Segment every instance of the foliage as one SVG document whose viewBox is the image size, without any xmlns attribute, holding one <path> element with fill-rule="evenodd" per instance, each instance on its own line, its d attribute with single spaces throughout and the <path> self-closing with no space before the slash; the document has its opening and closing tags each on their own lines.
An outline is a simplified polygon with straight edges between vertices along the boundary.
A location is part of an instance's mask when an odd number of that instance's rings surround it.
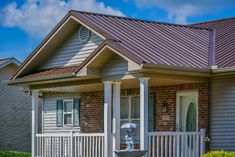
<svg viewBox="0 0 235 157">
<path fill-rule="evenodd" d="M 235 152 L 231 152 L 219 151 L 212 151 L 207 153 L 203 155 L 201 156 L 203 157 L 235 157 Z"/>
<path fill-rule="evenodd" d="M 0 151 L 0 157 L 31 157 L 31 153 L 26 152 L 22 152 L 8 151 Z"/>
</svg>

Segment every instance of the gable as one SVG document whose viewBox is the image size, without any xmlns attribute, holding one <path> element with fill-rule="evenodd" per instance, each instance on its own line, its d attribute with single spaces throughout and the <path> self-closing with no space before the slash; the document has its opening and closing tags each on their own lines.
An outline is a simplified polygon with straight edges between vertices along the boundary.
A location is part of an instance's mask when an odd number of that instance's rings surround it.
<svg viewBox="0 0 235 157">
<path fill-rule="evenodd" d="M 82 68 L 77 74 L 77 76 L 97 76 L 101 77 L 116 76 L 124 76 L 129 74 L 132 72 L 137 70 L 138 72 L 141 68 L 141 66 L 128 58 L 117 51 L 108 46 L 105 46 L 105 47 L 93 56 L 92 57 Z"/>
<path fill-rule="evenodd" d="M 12 80 L 32 74 L 36 73 L 39 71 L 45 71 L 44 68 L 57 68 L 57 66 L 52 66 L 49 64 L 49 60 L 57 60 L 53 58 L 57 53 L 59 50 L 71 36 L 72 32 L 76 31 L 76 27 L 78 30 L 78 28 L 81 24 L 87 28 L 95 34 L 100 37 L 101 40 L 107 39 L 106 38 L 81 20 L 77 18 L 76 18 L 70 13 L 68 13 L 53 29 L 43 40 L 26 59 L 21 65 L 17 71 L 14 75 L 11 80 Z M 65 61 L 63 61 L 64 65 L 67 65 Z M 59 64 L 59 66 L 62 66 L 63 64 Z"/>
<path fill-rule="evenodd" d="M 107 61 L 105 65 L 101 68 L 101 72 L 102 76 L 118 75 L 122 74 L 126 74 L 128 71 L 128 61 L 124 59 L 117 55 L 114 55 L 111 59 Z"/>
<path fill-rule="evenodd" d="M 2 81 L 9 80 L 13 75 L 16 71 L 17 70 L 17 66 L 13 65 L 14 64 L 10 64 L 6 66 L 5 67 L 0 69 L 0 83 Z"/>
<path fill-rule="evenodd" d="M 78 65 L 82 63 L 98 46 L 102 43 L 103 39 L 99 37 L 99 36 L 92 32 L 90 34 L 90 39 L 86 42 L 81 41 L 79 37 L 79 29 L 83 26 L 79 25 L 71 32 L 71 33 L 68 37 L 62 44 L 63 45 L 59 46 L 55 53 L 42 65 L 38 68 L 41 69 L 49 69 L 53 68 L 69 66 Z"/>
</svg>

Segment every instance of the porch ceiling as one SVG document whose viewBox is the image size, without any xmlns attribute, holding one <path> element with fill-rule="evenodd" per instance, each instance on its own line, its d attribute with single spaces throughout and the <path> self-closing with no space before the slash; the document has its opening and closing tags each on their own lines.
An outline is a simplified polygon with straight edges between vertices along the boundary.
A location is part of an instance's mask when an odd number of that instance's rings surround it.
<svg viewBox="0 0 235 157">
<path fill-rule="evenodd" d="M 41 89 L 38 89 L 44 92 L 86 92 L 103 91 L 103 84 L 101 81 L 100 83 L 84 84 L 79 85 L 75 85 L 59 87 L 45 87 Z M 161 76 L 163 77 L 158 76 L 160 77 L 151 77 L 149 81 L 149 87 L 166 86 L 176 85 L 181 84 L 185 84 L 202 82 L 206 82 L 208 80 L 194 79 L 185 78 L 166 77 Z M 121 86 L 122 89 L 139 88 L 139 80 L 135 78 L 131 78 L 133 79 L 129 79 L 121 80 L 122 83 Z"/>
</svg>

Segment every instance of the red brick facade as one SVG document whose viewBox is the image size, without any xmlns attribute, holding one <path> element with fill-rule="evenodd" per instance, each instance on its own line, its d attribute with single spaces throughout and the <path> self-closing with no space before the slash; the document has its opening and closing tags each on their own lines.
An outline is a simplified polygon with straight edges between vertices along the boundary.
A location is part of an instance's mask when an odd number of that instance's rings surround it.
<svg viewBox="0 0 235 157">
<path fill-rule="evenodd" d="M 199 83 L 195 84 L 189 84 L 169 86 L 157 87 L 150 87 L 149 92 L 157 94 L 156 95 L 156 131 L 175 131 L 176 121 L 176 94 L 178 91 L 197 90 L 199 94 L 198 97 L 199 101 L 198 105 L 199 119 L 199 129 L 204 127 L 207 131 L 209 127 L 209 83 Z M 81 131 L 86 132 L 103 132 L 103 92 L 91 92 L 89 93 L 81 93 Z M 139 89 L 124 89 L 120 92 L 122 96 L 139 95 Z M 163 102 L 167 102 L 168 106 L 168 113 L 161 113 L 161 107 Z M 163 121 L 162 118 L 163 115 L 170 115 L 170 120 Z"/>
<path fill-rule="evenodd" d="M 199 83 L 197 84 L 187 84 L 181 85 L 169 86 L 159 87 L 151 89 L 151 91 L 156 91 L 156 121 L 157 131 L 175 131 L 176 121 L 176 93 L 179 91 L 187 91 L 197 90 L 198 92 L 198 121 L 199 129 L 204 127 L 207 131 L 209 128 L 209 84 L 207 83 Z M 168 105 L 168 112 L 166 113 L 162 113 L 161 110 L 162 103 L 166 101 Z M 163 121 L 162 118 L 163 115 L 170 115 L 170 120 L 168 121 Z"/>
<path fill-rule="evenodd" d="M 80 121 L 81 125 L 81 130 L 82 132 L 93 133 L 98 132 L 96 133 L 103 132 L 103 114 L 104 116 L 103 109 L 103 92 L 90 92 L 88 93 L 81 93 L 80 97 L 81 99 L 81 104 L 80 109 L 81 117 Z"/>
</svg>

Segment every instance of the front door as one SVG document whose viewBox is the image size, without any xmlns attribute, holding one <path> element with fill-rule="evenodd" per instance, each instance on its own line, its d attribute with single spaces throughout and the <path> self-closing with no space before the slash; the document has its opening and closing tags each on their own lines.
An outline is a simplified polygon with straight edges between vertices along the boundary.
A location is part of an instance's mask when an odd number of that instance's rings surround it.
<svg viewBox="0 0 235 157">
<path fill-rule="evenodd" d="M 198 92 L 180 92 L 178 93 L 177 94 L 177 120 L 176 127 L 177 131 L 184 132 L 193 132 L 198 130 Z"/>
</svg>

